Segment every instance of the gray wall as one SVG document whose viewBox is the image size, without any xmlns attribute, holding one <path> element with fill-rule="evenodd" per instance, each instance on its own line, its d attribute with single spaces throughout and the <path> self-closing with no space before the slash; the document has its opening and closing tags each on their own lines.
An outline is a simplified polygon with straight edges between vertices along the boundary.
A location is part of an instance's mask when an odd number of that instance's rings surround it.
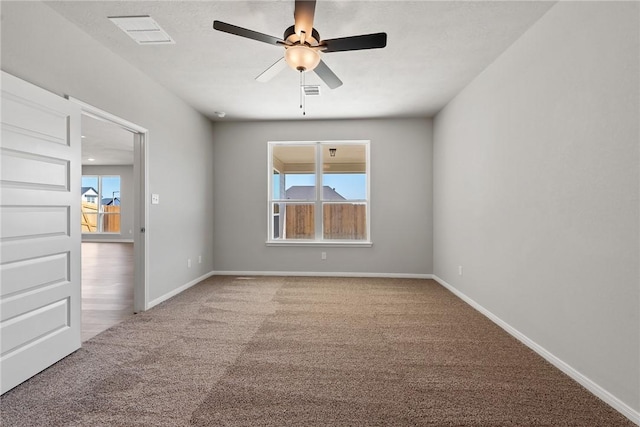
<svg viewBox="0 0 640 427">
<path fill-rule="evenodd" d="M 149 205 L 149 222 L 147 226 L 150 244 L 147 248 L 150 262 L 149 300 L 154 300 L 211 271 L 213 267 L 212 248 L 212 200 L 202 192 L 213 180 L 211 165 L 212 153 L 211 122 L 164 88 L 71 24 L 47 6 L 39 2 L 6 2 L 2 1 L 2 69 L 7 72 L 60 95 L 67 94 L 149 129 L 149 190 L 161 196 L 159 205 Z M 187 257 L 196 261 L 192 268 L 187 268 Z M 196 262 L 199 255 L 203 257 L 202 265 Z"/>
<path fill-rule="evenodd" d="M 95 175 L 110 176 L 119 175 L 121 178 L 121 191 L 120 195 L 121 207 L 120 215 L 121 219 L 121 229 L 120 233 L 99 234 L 91 233 L 85 233 L 82 237 L 82 241 L 100 241 L 119 240 L 117 241 L 127 240 L 133 242 L 134 212 L 134 193 L 133 166 L 98 166 L 84 165 L 82 168 L 82 175 Z"/>
<path fill-rule="evenodd" d="M 639 3 L 560 2 L 457 96 L 434 120 L 434 273 L 637 411 L 640 407 L 639 206 Z M 458 276 L 458 265 L 464 266 L 463 276 Z"/>
<path fill-rule="evenodd" d="M 431 121 L 426 119 L 404 120 L 366 120 L 215 123 L 214 128 L 214 179 L 210 192 L 214 199 L 214 266 L 216 271 L 249 271 L 385 273 L 394 273 L 418 275 L 432 273 L 432 159 Z M 265 243 L 267 238 L 267 142 L 273 140 L 370 140 L 371 172 L 371 236 L 374 246 L 369 248 L 267 247 Z M 327 260 L 321 260 L 321 251 L 327 252 Z"/>
</svg>

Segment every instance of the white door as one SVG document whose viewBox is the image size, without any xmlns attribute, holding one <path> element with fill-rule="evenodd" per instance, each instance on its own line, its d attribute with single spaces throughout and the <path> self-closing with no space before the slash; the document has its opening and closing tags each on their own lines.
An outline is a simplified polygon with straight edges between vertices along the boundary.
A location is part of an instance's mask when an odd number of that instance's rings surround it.
<svg viewBox="0 0 640 427">
<path fill-rule="evenodd" d="M 80 185 L 81 181 L 80 138 L 80 108 L 67 100 L 3 72 L 1 90 L 0 204 L 0 393 L 4 393 L 79 348 L 81 344 L 80 245 Z"/>
</svg>

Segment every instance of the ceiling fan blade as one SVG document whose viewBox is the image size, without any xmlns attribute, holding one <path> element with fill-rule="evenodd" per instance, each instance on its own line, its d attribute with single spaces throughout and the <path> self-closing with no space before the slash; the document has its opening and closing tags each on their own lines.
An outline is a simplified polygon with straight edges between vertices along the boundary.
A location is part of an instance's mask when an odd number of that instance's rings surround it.
<svg viewBox="0 0 640 427">
<path fill-rule="evenodd" d="M 220 31 L 239 36 L 259 41 L 270 44 L 277 45 L 281 45 L 286 43 L 282 39 L 254 31 L 216 20 L 213 23 L 213 28 Z"/>
<path fill-rule="evenodd" d="M 255 79 L 260 82 L 266 82 L 270 80 L 282 70 L 288 66 L 283 56 L 273 64 L 262 73 Z"/>
<path fill-rule="evenodd" d="M 343 83 L 324 62 L 325 61 L 320 60 L 319 64 L 313 71 L 326 83 L 329 88 L 334 89 L 341 86 Z"/>
<path fill-rule="evenodd" d="M 386 46 L 387 38 L 387 33 L 374 33 L 376 34 L 371 34 L 347 37 L 324 40 L 321 42 L 321 46 L 327 46 L 322 52 L 334 52 L 383 48 Z"/>
<path fill-rule="evenodd" d="M 296 34 L 300 35 L 300 31 L 304 31 L 308 37 L 312 35 L 315 10 L 316 0 L 296 0 L 295 3 L 294 17 Z"/>
</svg>

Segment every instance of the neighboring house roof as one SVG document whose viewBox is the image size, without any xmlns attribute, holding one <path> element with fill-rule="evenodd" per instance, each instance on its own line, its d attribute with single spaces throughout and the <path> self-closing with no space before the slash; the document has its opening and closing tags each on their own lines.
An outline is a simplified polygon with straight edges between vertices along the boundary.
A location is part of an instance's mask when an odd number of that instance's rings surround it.
<svg viewBox="0 0 640 427">
<path fill-rule="evenodd" d="M 115 199 L 109 198 L 103 198 L 101 202 L 103 206 L 106 206 L 110 205 L 119 206 L 120 204 L 120 200 L 117 196 Z"/>
<path fill-rule="evenodd" d="M 285 193 L 287 199 L 315 200 L 315 186 L 291 186 Z M 345 200 L 347 199 L 335 191 L 335 189 L 328 186 L 323 186 L 323 200 Z"/>
<path fill-rule="evenodd" d="M 93 187 L 81 187 L 81 195 L 85 195 L 87 193 L 91 191 L 93 191 L 94 194 L 89 194 L 92 195 L 96 195 L 96 197 L 98 193 L 97 192 Z"/>
</svg>

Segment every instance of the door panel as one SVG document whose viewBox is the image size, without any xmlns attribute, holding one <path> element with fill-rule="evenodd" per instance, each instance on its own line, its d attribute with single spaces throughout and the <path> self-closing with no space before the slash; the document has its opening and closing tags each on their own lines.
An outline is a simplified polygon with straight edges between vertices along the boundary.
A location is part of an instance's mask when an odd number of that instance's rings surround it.
<svg viewBox="0 0 640 427">
<path fill-rule="evenodd" d="M 0 289 L 0 297 L 8 297 L 14 294 L 30 291 L 36 288 L 58 283 L 65 281 L 69 281 L 69 260 L 68 253 L 39 257 L 0 265 L 0 273 L 4 283 Z"/>
<path fill-rule="evenodd" d="M 69 185 L 68 181 L 69 177 L 68 171 L 69 167 L 68 162 L 53 158 L 25 153 L 24 151 L 16 151 L 5 148 L 2 152 L 2 164 L 1 179 L 8 184 L 12 184 L 17 187 L 21 187 L 37 189 L 55 189 L 64 191 L 69 189 Z M 21 136 L 11 132 L 3 132 L 2 139 L 6 141 L 16 140 Z M 27 144 L 23 143 L 23 149 L 29 149 Z"/>
<path fill-rule="evenodd" d="M 2 217 L 2 241 L 19 240 L 23 240 L 33 238 L 44 238 L 52 236 L 68 236 L 70 232 L 69 215 L 69 209 L 65 206 L 40 206 L 34 205 L 30 206 L 1 206 L 0 213 Z"/>
<path fill-rule="evenodd" d="M 0 383 L 2 394 L 79 348 L 81 327 L 80 270 L 80 108 L 73 103 L 3 72 L 2 77 L 2 135 L 0 181 L 0 368 L 2 373 Z"/>
</svg>

